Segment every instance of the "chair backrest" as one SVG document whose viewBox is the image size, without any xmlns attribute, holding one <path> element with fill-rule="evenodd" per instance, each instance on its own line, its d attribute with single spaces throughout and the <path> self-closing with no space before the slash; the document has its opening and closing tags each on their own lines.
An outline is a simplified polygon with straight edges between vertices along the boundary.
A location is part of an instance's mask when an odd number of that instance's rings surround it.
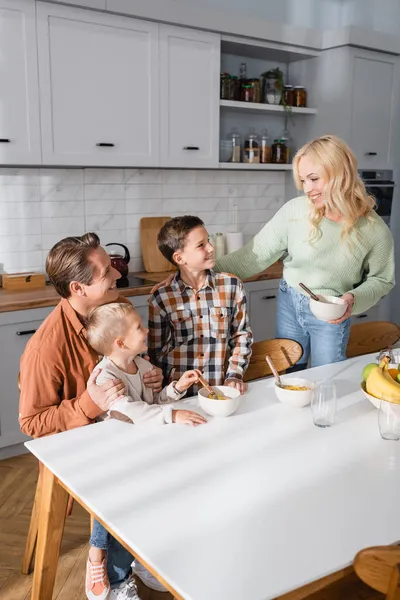
<svg viewBox="0 0 400 600">
<path fill-rule="evenodd" d="M 244 377 L 244 381 L 250 381 L 271 375 L 271 371 L 265 359 L 267 354 L 270 356 L 277 369 L 280 373 L 295 365 L 301 357 L 303 353 L 303 349 L 299 343 L 293 340 L 285 339 L 272 339 L 253 343 L 252 348 L 252 354 L 249 366 Z"/>
<path fill-rule="evenodd" d="M 392 322 L 380 321 L 365 323 L 358 323 L 351 326 L 350 335 L 346 353 L 348 358 L 374 352 L 378 352 L 386 348 L 390 345 L 394 345 L 400 338 L 400 329 L 398 325 Z"/>
<path fill-rule="evenodd" d="M 386 594 L 386 600 L 400 600 L 400 547 L 396 546 L 381 546 L 368 548 L 361 550 L 356 556 L 353 563 L 354 569 L 359 578 L 376 591 Z"/>
</svg>

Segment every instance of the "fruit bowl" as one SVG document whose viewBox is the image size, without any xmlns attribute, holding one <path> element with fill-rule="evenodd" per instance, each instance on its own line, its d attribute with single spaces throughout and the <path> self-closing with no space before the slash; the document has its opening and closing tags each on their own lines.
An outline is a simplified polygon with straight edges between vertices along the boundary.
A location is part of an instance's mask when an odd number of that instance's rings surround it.
<svg viewBox="0 0 400 600">
<path fill-rule="evenodd" d="M 321 301 L 317 301 L 310 298 L 309 306 L 311 311 L 317 319 L 328 322 L 329 321 L 338 319 L 343 316 L 347 308 L 347 303 L 340 298 L 332 296 L 326 296 L 317 294 Z"/>
<path fill-rule="evenodd" d="M 364 395 L 375 407 L 379 409 L 380 403 L 380 399 L 377 398 L 373 396 L 366 391 L 366 384 L 364 381 L 360 383 L 361 390 Z"/>
</svg>

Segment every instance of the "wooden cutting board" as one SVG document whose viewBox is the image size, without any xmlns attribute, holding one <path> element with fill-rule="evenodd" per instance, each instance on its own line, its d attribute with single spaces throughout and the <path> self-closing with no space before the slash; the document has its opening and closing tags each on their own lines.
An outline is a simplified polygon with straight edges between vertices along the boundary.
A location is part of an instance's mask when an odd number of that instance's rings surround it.
<svg viewBox="0 0 400 600">
<path fill-rule="evenodd" d="M 148 217 L 140 219 L 140 237 L 143 261 L 145 269 L 149 273 L 153 272 L 172 271 L 176 270 L 175 266 L 166 259 L 164 257 L 158 249 L 157 244 L 157 236 L 160 229 L 171 217 L 166 216 L 164 217 Z"/>
</svg>

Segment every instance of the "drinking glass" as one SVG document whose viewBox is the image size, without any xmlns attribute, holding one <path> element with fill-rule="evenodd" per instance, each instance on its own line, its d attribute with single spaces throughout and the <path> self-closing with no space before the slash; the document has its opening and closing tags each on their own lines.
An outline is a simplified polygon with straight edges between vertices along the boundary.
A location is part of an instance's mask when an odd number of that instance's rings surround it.
<svg viewBox="0 0 400 600">
<path fill-rule="evenodd" d="M 387 440 L 398 441 L 400 438 L 400 405 L 383 400 L 381 400 L 378 415 L 378 423 L 380 432 L 382 439 Z"/>
<path fill-rule="evenodd" d="M 313 396 L 311 406 L 314 424 L 319 427 L 325 428 L 333 425 L 336 412 L 336 386 L 333 382 L 328 381 L 317 384 Z"/>
</svg>

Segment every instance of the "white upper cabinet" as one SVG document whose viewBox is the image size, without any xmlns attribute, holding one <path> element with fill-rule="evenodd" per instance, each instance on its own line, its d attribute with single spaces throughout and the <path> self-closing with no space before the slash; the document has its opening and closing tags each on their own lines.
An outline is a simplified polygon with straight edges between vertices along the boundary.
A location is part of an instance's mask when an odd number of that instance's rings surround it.
<svg viewBox="0 0 400 600">
<path fill-rule="evenodd" d="M 160 73 L 160 120 L 161 142 L 161 167 L 217 167 L 219 159 L 219 87 L 220 35 L 183 28 L 160 25 L 159 65 Z"/>
<path fill-rule="evenodd" d="M 37 9 L 40 88 L 43 162 L 47 164 L 101 166 L 157 166 L 159 161 L 158 120 L 158 25 L 150 22 L 104 14 L 69 7 L 38 3 Z"/>
<path fill-rule="evenodd" d="M 27 0 L 0 0 L 0 52 L 1 56 L 0 67 L 0 164 L 37 164 L 41 162 L 37 63 L 37 54 L 35 20 L 35 5 L 33 1 Z"/>
<path fill-rule="evenodd" d="M 384 55 L 374 58 L 361 54 L 356 51 L 354 57 L 352 78 L 353 82 L 352 114 L 351 119 L 351 143 L 354 151 L 364 166 L 374 166 L 387 165 L 390 161 L 390 145 L 392 130 L 392 109 L 394 98 L 394 85 L 396 70 L 395 57 Z"/>
</svg>

